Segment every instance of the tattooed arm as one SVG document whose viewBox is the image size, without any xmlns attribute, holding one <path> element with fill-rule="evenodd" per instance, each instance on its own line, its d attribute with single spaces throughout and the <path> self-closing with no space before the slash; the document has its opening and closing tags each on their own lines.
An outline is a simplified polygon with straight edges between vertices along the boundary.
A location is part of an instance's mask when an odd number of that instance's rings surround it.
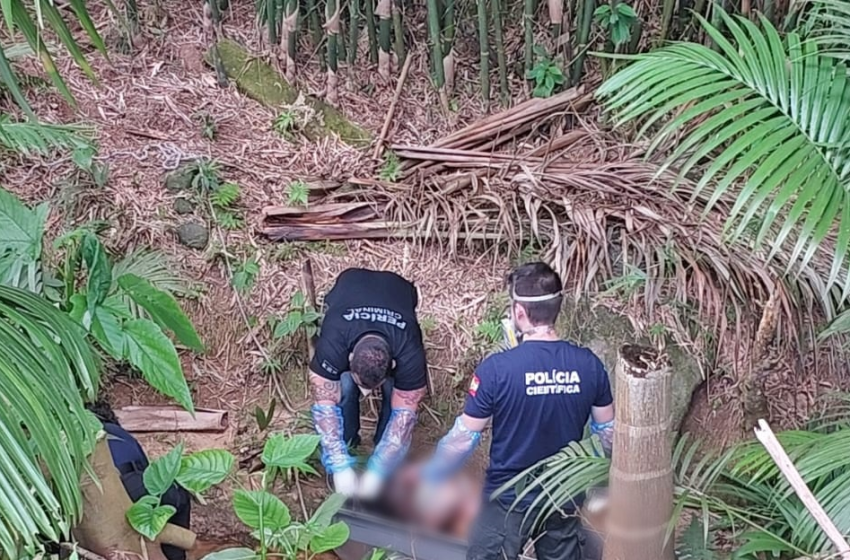
<svg viewBox="0 0 850 560">
<path fill-rule="evenodd" d="M 406 391 L 395 389 L 392 391 L 391 406 L 393 410 L 400 409 L 407 409 L 415 412 L 417 409 L 419 404 L 426 394 L 427 388 L 425 387 L 421 387 L 423 388 L 410 391 Z"/>
<path fill-rule="evenodd" d="M 335 475 L 335 483 L 337 491 L 350 495 L 355 491 L 353 487 L 354 483 L 346 484 L 351 489 L 341 488 L 341 482 L 336 480 L 340 473 L 349 471 L 355 461 L 349 454 L 343 438 L 343 419 L 341 410 L 339 406 L 340 394 L 340 382 L 326 379 L 310 371 L 310 379 L 315 403 L 311 409 L 314 426 L 321 439 L 322 462 L 328 472 Z M 349 479 L 354 477 L 346 475 Z"/>
<path fill-rule="evenodd" d="M 313 395 L 315 403 L 321 405 L 335 405 L 339 403 L 340 399 L 340 382 L 329 380 L 311 371 L 310 370 L 309 376 Z"/>
<path fill-rule="evenodd" d="M 614 409 L 613 404 L 608 406 L 598 407 L 592 407 L 591 420 L 591 432 L 599 437 L 605 456 L 610 458 L 612 453 L 614 432 Z"/>
</svg>

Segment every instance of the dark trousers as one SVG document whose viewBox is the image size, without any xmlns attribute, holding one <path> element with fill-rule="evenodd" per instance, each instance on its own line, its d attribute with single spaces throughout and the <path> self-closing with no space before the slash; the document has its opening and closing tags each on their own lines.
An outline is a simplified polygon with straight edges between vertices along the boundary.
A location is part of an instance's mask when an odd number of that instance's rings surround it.
<svg viewBox="0 0 850 560">
<path fill-rule="evenodd" d="M 508 511 L 509 507 L 498 501 L 485 501 L 471 531 L 466 560 L 516 560 L 529 539 L 533 540 L 537 560 L 582 560 L 580 522 L 578 517 L 553 514 L 545 521 L 542 527 L 534 531 L 530 530 L 536 518 L 534 512 L 529 514 L 527 520 L 523 523 L 527 511 Z"/>
<path fill-rule="evenodd" d="M 357 447 L 361 440 L 359 433 L 360 429 L 360 399 L 362 395 L 358 387 L 349 372 L 344 372 L 341 376 L 341 396 L 340 405 L 343 417 L 343 437 L 350 447 Z M 375 446 L 379 442 L 388 423 L 391 412 L 391 399 L 393 388 L 393 379 L 388 377 L 381 386 L 382 400 L 378 423 L 376 429 L 374 439 Z"/>
</svg>

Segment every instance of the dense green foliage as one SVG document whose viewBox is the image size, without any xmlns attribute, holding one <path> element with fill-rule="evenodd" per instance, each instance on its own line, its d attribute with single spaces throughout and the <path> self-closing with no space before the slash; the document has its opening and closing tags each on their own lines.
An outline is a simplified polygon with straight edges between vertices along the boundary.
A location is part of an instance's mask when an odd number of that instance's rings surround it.
<svg viewBox="0 0 850 560">
<path fill-rule="evenodd" d="M 100 423 L 84 408 L 83 397 L 93 399 L 98 389 L 100 365 L 86 338 L 85 332 L 66 314 L 25 289 L 0 285 L 0 478 L 4 481 L 0 488 L 0 557 L 17 558 L 36 555 L 43 537 L 57 542 L 67 535 L 69 527 L 82 514 L 82 498 L 79 485 L 79 477 L 93 448 Z"/>
<path fill-rule="evenodd" d="M 63 265 L 57 270 L 51 270 L 42 260 L 43 228 L 49 210 L 45 203 L 30 210 L 6 190 L 0 189 L 0 237 L 7 239 L 0 254 L 0 281 L 8 285 L 25 288 L 55 302 L 86 330 L 98 347 L 115 360 L 128 362 L 137 369 L 154 388 L 175 400 L 188 410 L 193 410 L 192 400 L 174 344 L 166 333 L 171 333 L 177 341 L 193 351 L 202 352 L 204 347 L 196 331 L 172 295 L 134 272 L 151 271 L 153 280 L 163 286 L 174 285 L 174 280 L 155 267 L 145 266 L 140 254 L 114 268 L 105 248 L 95 234 L 85 229 L 76 230 L 62 237 L 58 242 L 65 254 Z"/>
</svg>

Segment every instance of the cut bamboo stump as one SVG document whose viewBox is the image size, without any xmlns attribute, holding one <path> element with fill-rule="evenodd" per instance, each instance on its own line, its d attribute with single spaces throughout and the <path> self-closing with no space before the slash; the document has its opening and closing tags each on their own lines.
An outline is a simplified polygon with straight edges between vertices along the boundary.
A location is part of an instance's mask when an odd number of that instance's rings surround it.
<svg viewBox="0 0 850 560">
<path fill-rule="evenodd" d="M 615 373 L 615 405 L 616 415 L 610 483 L 610 499 L 608 523 L 609 533 L 605 546 L 603 560 L 674 560 L 673 538 L 664 541 L 673 510 L 673 475 L 671 465 L 672 450 L 669 436 L 671 409 L 672 377 L 667 357 L 650 348 L 628 345 L 621 347 Z"/>
</svg>

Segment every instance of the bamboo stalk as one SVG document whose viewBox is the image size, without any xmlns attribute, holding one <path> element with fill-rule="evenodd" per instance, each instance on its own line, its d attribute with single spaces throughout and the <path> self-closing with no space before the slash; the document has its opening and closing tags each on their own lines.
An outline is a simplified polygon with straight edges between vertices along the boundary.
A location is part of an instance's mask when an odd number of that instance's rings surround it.
<svg viewBox="0 0 850 560">
<path fill-rule="evenodd" d="M 550 22 L 550 30 L 553 41 L 556 46 L 555 49 L 557 53 L 557 46 L 562 33 L 563 5 L 564 0 L 548 0 L 547 5 Z"/>
<path fill-rule="evenodd" d="M 692 14 L 690 20 L 690 27 L 689 40 L 698 42 L 700 34 L 702 28 L 696 16 L 698 14 L 704 16 L 707 4 L 707 0 L 695 0 Z"/>
<path fill-rule="evenodd" d="M 296 67 L 295 59 L 297 46 L 297 34 L 298 0 L 284 0 L 284 16 L 281 21 L 281 32 L 280 43 L 281 57 L 284 62 L 285 74 L 286 79 L 291 83 L 295 81 Z"/>
<path fill-rule="evenodd" d="M 535 7 L 535 0 L 524 0 L 523 17 L 524 39 L 524 72 L 527 74 L 532 68 L 534 63 L 533 56 L 533 51 L 534 41 L 533 30 Z"/>
<path fill-rule="evenodd" d="M 434 73 L 435 85 L 439 91 L 444 92 L 445 82 L 445 76 L 443 64 L 443 56 L 441 30 L 441 18 L 437 4 L 437 0 L 427 0 L 428 20 L 428 24 L 432 50 L 432 69 Z"/>
<path fill-rule="evenodd" d="M 666 357 L 649 348 L 634 346 L 625 346 L 620 349 L 615 372 L 615 403 L 616 417 L 610 481 L 610 504 L 607 522 L 608 532 L 602 560 L 671 560 L 675 557 L 672 540 L 665 539 L 668 525 L 673 513 L 673 496 L 672 447 L 669 435 L 672 386 L 672 375 Z"/>
<path fill-rule="evenodd" d="M 347 60 L 348 47 L 347 43 L 348 39 L 347 29 L 345 25 L 346 20 L 343 16 L 344 10 L 342 0 L 338 0 L 339 4 L 340 17 L 339 30 L 339 36 L 337 45 L 338 47 L 338 62 Z"/>
<path fill-rule="evenodd" d="M 360 20 L 361 20 L 360 13 L 359 0 L 350 0 L 349 5 L 349 47 L 347 60 L 348 64 L 353 66 L 356 62 L 357 50 L 359 36 Z"/>
<path fill-rule="evenodd" d="M 365 0 L 366 12 L 365 14 L 369 41 L 369 58 L 372 63 L 378 62 L 378 53 L 377 34 L 375 22 L 375 11 L 374 0 Z"/>
<path fill-rule="evenodd" d="M 266 22 L 268 33 L 269 48 L 277 44 L 277 0 L 266 0 Z M 216 5 L 215 9 L 217 10 L 217 0 L 209 0 L 212 5 Z"/>
<path fill-rule="evenodd" d="M 656 47 L 662 45 L 667 41 L 670 31 L 673 14 L 676 3 L 676 0 L 663 0 L 663 7 L 661 21 L 661 26 L 657 40 L 655 44 Z"/>
<path fill-rule="evenodd" d="M 379 73 L 385 80 L 389 78 L 391 71 L 391 57 L 390 53 L 391 45 L 391 10 L 392 0 L 379 0 L 375 12 L 379 19 Z"/>
<path fill-rule="evenodd" d="M 456 30 L 455 5 L 455 0 L 444 0 L 445 4 L 443 14 L 442 28 L 443 44 L 443 59 L 442 63 L 443 67 L 445 88 L 447 92 L 452 92 L 454 88 L 455 76 L 455 58 L 453 49 Z"/>
<path fill-rule="evenodd" d="M 507 70 L 504 39 L 502 23 L 502 5 L 501 0 L 492 0 L 491 10 L 493 19 L 494 37 L 497 59 L 500 88 L 500 97 L 502 105 L 507 105 L 510 99 L 510 95 L 508 85 Z"/>
<path fill-rule="evenodd" d="M 488 29 L 487 0 L 477 0 L 478 23 L 480 58 L 480 71 L 481 93 L 485 106 L 489 106 L 490 94 L 489 71 L 489 54 Z"/>
<path fill-rule="evenodd" d="M 582 0 L 580 8 L 580 17 L 577 46 L 577 52 L 571 72 L 570 84 L 574 86 L 579 83 L 583 74 L 583 67 L 589 45 L 589 39 L 592 25 L 593 15 L 596 5 L 596 0 Z"/>
<path fill-rule="evenodd" d="M 336 106 L 338 103 L 337 77 L 338 63 L 338 48 L 339 26 L 340 11 L 336 0 L 326 0 L 326 19 L 328 66 L 327 73 L 327 99 L 330 104 Z"/>
<path fill-rule="evenodd" d="M 403 65 L 406 58 L 404 35 L 403 4 L 401 0 L 396 0 L 392 2 L 392 14 L 394 34 L 394 46 L 398 64 Z"/>
<path fill-rule="evenodd" d="M 308 13 L 308 19 L 313 41 L 314 48 L 319 57 L 320 67 L 323 73 L 327 69 L 325 57 L 324 40 L 320 18 L 319 10 L 315 0 L 306 0 L 306 4 Z"/>
</svg>

